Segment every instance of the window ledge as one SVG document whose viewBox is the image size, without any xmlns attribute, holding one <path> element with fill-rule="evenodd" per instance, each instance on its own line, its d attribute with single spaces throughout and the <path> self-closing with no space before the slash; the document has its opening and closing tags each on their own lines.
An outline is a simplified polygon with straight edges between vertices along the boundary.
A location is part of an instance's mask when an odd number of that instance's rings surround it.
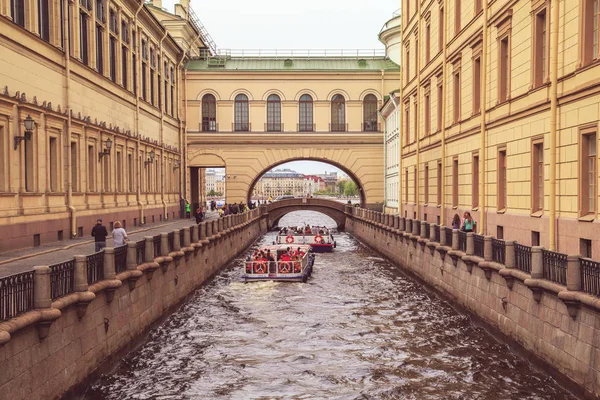
<svg viewBox="0 0 600 400">
<path fill-rule="evenodd" d="M 578 218 L 578 221 L 585 222 L 590 222 L 594 221 L 595 217 L 595 215 L 594 214 L 590 214 Z"/>
<path fill-rule="evenodd" d="M 458 206 L 452 206 L 452 209 L 456 210 L 457 208 L 458 210 Z"/>
<path fill-rule="evenodd" d="M 530 214 L 530 216 L 535 218 L 539 218 L 543 216 L 543 211 L 541 210 L 537 210 L 539 211 L 536 211 Z"/>
<path fill-rule="evenodd" d="M 479 209 L 478 205 L 477 207 L 472 208 L 471 212 L 472 211 L 478 211 Z"/>
<path fill-rule="evenodd" d="M 504 209 L 499 209 L 497 210 L 497 214 L 502 214 L 506 213 L 506 208 L 502 208 Z"/>
<path fill-rule="evenodd" d="M 437 208 L 441 208 L 441 204 L 439 204 L 438 203 Z"/>
</svg>

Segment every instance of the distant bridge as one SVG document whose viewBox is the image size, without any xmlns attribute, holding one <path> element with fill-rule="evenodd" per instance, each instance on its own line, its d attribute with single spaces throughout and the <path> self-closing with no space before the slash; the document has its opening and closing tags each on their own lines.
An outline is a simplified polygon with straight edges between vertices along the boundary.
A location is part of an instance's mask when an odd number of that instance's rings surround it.
<svg viewBox="0 0 600 400">
<path fill-rule="evenodd" d="M 291 212 L 302 210 L 314 211 L 322 213 L 334 219 L 337 224 L 339 230 L 344 230 L 346 216 L 345 209 L 346 205 L 340 202 L 325 199 L 309 198 L 296 198 L 294 199 L 280 200 L 267 205 L 268 216 L 267 223 L 269 229 L 278 225 L 280 219 L 287 214 Z"/>
</svg>

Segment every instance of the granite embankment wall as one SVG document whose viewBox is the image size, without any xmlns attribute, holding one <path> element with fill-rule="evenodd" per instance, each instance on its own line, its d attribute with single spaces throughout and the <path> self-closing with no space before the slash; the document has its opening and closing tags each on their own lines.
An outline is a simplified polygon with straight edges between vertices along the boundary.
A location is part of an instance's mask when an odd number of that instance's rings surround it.
<svg viewBox="0 0 600 400">
<path fill-rule="evenodd" d="M 70 293 L 52 300 L 49 267 L 35 268 L 35 308 L 10 320 L 0 323 L 0 400 L 39 399 L 51 399 L 59 397 L 85 379 L 106 360 L 144 333 L 149 327 L 243 251 L 266 231 L 266 220 L 258 209 L 252 212 L 203 223 L 174 233 L 161 235 L 160 242 L 154 238 L 146 238 L 145 243 L 130 243 L 127 251 L 127 268 L 114 268 L 119 261 L 114 257 L 113 248 L 103 252 L 102 279 L 90 284 L 90 257 L 75 257 L 74 284 Z"/>
<path fill-rule="evenodd" d="M 477 235 L 460 233 L 456 230 L 446 232 L 446 228 L 391 216 L 368 210 L 347 208 L 346 231 L 391 260 L 403 269 L 412 273 L 513 340 L 573 382 L 587 398 L 600 398 L 600 298 L 587 293 L 583 289 L 599 291 L 591 278 L 600 276 L 598 264 L 575 256 L 565 256 L 558 263 L 554 253 L 535 247 L 528 250 L 518 249 L 515 258 L 515 243 Z M 591 265 L 595 270 L 583 270 Z"/>
</svg>

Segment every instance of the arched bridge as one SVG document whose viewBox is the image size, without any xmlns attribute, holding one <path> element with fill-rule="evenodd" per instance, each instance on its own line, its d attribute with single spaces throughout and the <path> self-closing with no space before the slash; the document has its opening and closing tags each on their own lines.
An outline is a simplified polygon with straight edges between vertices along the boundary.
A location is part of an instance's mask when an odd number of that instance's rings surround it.
<svg viewBox="0 0 600 400">
<path fill-rule="evenodd" d="M 346 215 L 345 209 L 346 205 L 336 201 L 323 199 L 309 198 L 296 198 L 294 199 L 280 200 L 267 205 L 268 219 L 268 229 L 278 225 L 280 219 L 287 214 L 294 211 L 305 210 L 320 212 L 330 217 L 336 221 L 339 230 L 344 230 Z"/>
</svg>

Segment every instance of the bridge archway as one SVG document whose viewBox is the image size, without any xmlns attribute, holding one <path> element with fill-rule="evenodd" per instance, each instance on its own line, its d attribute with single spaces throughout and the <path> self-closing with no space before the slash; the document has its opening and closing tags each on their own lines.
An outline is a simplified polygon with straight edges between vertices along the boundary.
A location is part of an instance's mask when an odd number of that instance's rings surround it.
<svg viewBox="0 0 600 400">
<path fill-rule="evenodd" d="M 344 230 L 346 218 L 345 208 L 345 204 L 331 200 L 311 198 L 313 199 L 291 199 L 278 201 L 267 205 L 268 216 L 267 223 L 269 229 L 278 225 L 281 218 L 290 213 L 296 211 L 305 210 L 318 212 L 326 215 L 332 218 L 336 223 L 339 230 Z"/>
</svg>

